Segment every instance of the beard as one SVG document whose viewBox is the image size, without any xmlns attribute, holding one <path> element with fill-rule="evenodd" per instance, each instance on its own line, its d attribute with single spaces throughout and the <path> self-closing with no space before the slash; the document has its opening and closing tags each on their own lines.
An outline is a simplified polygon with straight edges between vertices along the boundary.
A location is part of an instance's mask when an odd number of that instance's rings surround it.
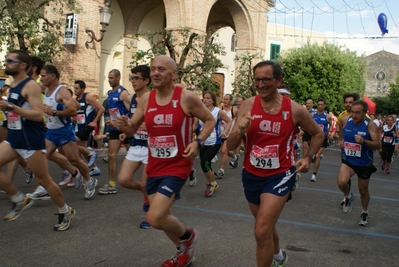
<svg viewBox="0 0 399 267">
<path fill-rule="evenodd" d="M 18 73 L 18 71 L 16 70 L 9 69 L 5 69 L 5 74 L 7 75 L 11 75 L 12 76 Z"/>
</svg>

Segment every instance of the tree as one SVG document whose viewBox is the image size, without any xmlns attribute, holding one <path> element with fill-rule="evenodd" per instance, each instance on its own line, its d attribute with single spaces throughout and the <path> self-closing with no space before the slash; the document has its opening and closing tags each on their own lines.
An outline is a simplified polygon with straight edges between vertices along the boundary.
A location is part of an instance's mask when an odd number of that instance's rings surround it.
<svg viewBox="0 0 399 267">
<path fill-rule="evenodd" d="M 235 61 L 239 63 L 239 67 L 235 70 L 235 76 L 234 80 L 232 84 L 233 88 L 232 95 L 241 96 L 247 98 L 253 96 L 257 94 L 253 81 L 253 67 L 254 67 L 253 63 L 255 59 L 260 59 L 259 54 L 252 54 L 247 52 L 239 56 L 235 56 Z"/>
<path fill-rule="evenodd" d="M 185 83 L 189 87 L 193 87 L 197 90 L 205 91 L 210 90 L 218 92 L 219 85 L 213 81 L 211 75 L 216 72 L 219 68 L 223 67 L 221 60 L 217 58 L 220 55 L 225 55 L 224 48 L 221 44 L 217 43 L 212 35 L 202 35 L 192 32 L 189 28 L 178 30 L 163 30 L 155 33 L 147 32 L 138 32 L 135 37 L 141 37 L 147 39 L 150 43 L 151 47 L 147 51 L 139 50 L 131 56 L 133 57 L 132 65 L 147 64 L 154 56 L 162 54 L 167 54 L 176 62 L 177 68 L 177 74 L 176 83 Z"/>
<path fill-rule="evenodd" d="M 373 101 L 376 105 L 376 113 L 378 114 L 382 114 L 386 115 L 389 114 L 396 114 L 397 112 L 397 110 L 388 97 L 376 97 L 372 99 Z"/>
<path fill-rule="evenodd" d="M 324 42 L 322 45 L 308 43 L 300 48 L 295 48 L 282 53 L 278 60 L 283 66 L 285 73 L 284 82 L 290 86 L 291 90 L 291 97 L 302 104 L 309 97 L 315 100 L 321 97 L 325 99 L 329 110 L 334 110 L 338 111 L 343 109 L 342 96 L 345 92 L 356 92 L 363 96 L 365 89 L 365 80 L 363 75 L 365 71 L 366 65 L 363 57 L 358 57 L 355 52 L 349 50 L 344 47 Z"/>
<path fill-rule="evenodd" d="M 51 62 L 52 58 L 63 49 L 61 42 L 61 38 L 63 34 L 65 21 L 64 10 L 75 10 L 77 13 L 80 9 L 80 5 L 76 0 L 3 0 L 0 3 L 0 47 L 5 44 L 7 51 L 18 49 L 28 52 L 29 54 L 36 55 L 46 61 Z M 49 6 L 53 7 L 54 14 L 59 14 L 56 19 L 47 19 L 45 9 Z"/>
<path fill-rule="evenodd" d="M 389 85 L 389 92 L 387 97 L 389 101 L 393 107 L 396 107 L 396 110 L 390 114 L 396 114 L 399 106 L 399 75 L 396 79 L 395 83 L 390 82 Z"/>
</svg>

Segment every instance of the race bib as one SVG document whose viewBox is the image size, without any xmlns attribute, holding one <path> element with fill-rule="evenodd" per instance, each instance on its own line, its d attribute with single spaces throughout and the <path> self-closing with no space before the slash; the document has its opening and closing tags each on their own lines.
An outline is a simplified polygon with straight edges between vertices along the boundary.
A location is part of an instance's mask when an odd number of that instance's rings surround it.
<svg viewBox="0 0 399 267">
<path fill-rule="evenodd" d="M 77 114 L 76 117 L 77 120 L 77 124 L 84 124 L 85 122 L 85 114 Z"/>
<path fill-rule="evenodd" d="M 250 155 L 250 162 L 254 167 L 262 169 L 276 169 L 280 167 L 279 158 L 279 145 L 275 145 L 267 146 L 263 148 L 254 145 L 251 150 Z"/>
<path fill-rule="evenodd" d="M 134 135 L 134 138 L 137 140 L 147 140 L 148 138 L 148 134 L 147 132 L 142 130 L 138 130 Z"/>
<path fill-rule="evenodd" d="M 383 142 L 388 143 L 392 143 L 393 139 L 393 137 L 389 136 L 384 136 L 383 138 Z"/>
<path fill-rule="evenodd" d="M 344 148 L 345 154 L 346 156 L 357 157 L 361 157 L 361 144 L 346 142 L 344 142 Z"/>
<path fill-rule="evenodd" d="M 12 111 L 10 111 L 7 113 L 8 123 L 8 129 L 17 130 L 21 130 L 22 128 L 22 124 L 20 115 Z"/>
<path fill-rule="evenodd" d="M 170 136 L 165 136 L 151 137 L 148 139 L 150 152 L 153 158 L 172 158 L 176 156 L 178 152 L 177 140 L 175 135 L 168 135 Z"/>
<path fill-rule="evenodd" d="M 110 111 L 109 112 L 111 121 L 114 121 L 118 118 L 116 117 L 120 117 L 121 116 L 119 110 L 116 108 L 112 108 L 108 110 Z"/>
</svg>

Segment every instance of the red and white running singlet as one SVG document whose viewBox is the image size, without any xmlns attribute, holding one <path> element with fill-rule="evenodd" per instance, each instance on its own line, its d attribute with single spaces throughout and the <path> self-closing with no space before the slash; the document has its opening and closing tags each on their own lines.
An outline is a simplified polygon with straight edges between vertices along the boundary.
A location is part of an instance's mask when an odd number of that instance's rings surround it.
<svg viewBox="0 0 399 267">
<path fill-rule="evenodd" d="M 246 135 L 246 151 L 243 165 L 246 170 L 253 175 L 264 178 L 289 170 L 293 165 L 295 161 L 293 146 L 298 131 L 292 120 L 291 99 L 283 97 L 282 106 L 278 114 L 271 115 L 265 112 L 262 107 L 260 101 L 260 97 L 256 95 L 251 113 L 253 119 Z"/>
<path fill-rule="evenodd" d="M 148 133 L 148 141 L 149 157 L 146 170 L 148 178 L 164 176 L 175 176 L 186 180 L 192 168 L 193 161 L 183 158 L 184 150 L 192 141 L 193 126 L 193 116 L 187 116 L 181 106 L 181 99 L 182 87 L 176 86 L 171 101 L 167 105 L 161 106 L 156 103 L 156 97 L 157 89 L 150 92 L 147 109 L 145 115 L 145 122 Z"/>
</svg>

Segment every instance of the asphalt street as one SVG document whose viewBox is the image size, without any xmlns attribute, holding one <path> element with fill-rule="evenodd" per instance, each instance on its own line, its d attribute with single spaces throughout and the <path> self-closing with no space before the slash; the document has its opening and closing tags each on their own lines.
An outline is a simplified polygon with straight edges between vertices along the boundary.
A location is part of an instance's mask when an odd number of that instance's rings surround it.
<svg viewBox="0 0 399 267">
<path fill-rule="evenodd" d="M 96 266 L 100 267 L 113 266 L 155 267 L 175 253 L 175 248 L 163 232 L 153 229 L 140 229 L 139 224 L 144 218 L 141 193 L 118 187 L 118 193 L 114 195 L 95 195 L 89 200 L 84 200 L 84 188 L 76 189 L 62 188 L 67 203 L 78 211 L 72 221 L 70 229 L 64 232 L 55 232 L 52 227 L 57 223 L 57 208 L 52 201 L 37 201 L 16 220 L 11 222 L 0 221 L 0 266 L 6 267 L 25 266 Z M 357 178 L 352 178 L 353 191 L 356 197 L 352 211 L 344 214 L 339 204 L 343 196 L 336 184 L 337 173 L 340 163 L 340 152 L 336 149 L 326 149 L 315 183 L 309 181 L 311 173 L 303 174 L 298 188 L 293 194 L 293 200 L 287 203 L 276 226 L 280 235 L 280 244 L 290 257 L 286 266 L 308 267 L 325 266 L 349 267 L 386 266 L 399 266 L 399 159 L 393 162 L 390 175 L 386 175 L 379 167 L 377 156 L 374 161 L 379 170 L 372 176 L 370 184 L 371 199 L 369 208 L 370 222 L 367 227 L 359 226 L 361 208 L 357 185 Z M 200 170 L 198 158 L 193 165 L 197 170 L 198 184 L 190 188 L 187 182 L 181 193 L 182 199 L 176 202 L 173 208 L 174 215 L 178 217 L 184 225 L 196 228 L 198 232 L 198 241 L 196 247 L 196 261 L 190 266 L 197 267 L 255 267 L 255 242 L 253 234 L 254 220 L 248 209 L 241 184 L 241 164 L 236 170 L 226 166 L 224 179 L 218 180 L 220 187 L 211 197 L 204 197 L 205 179 Z M 32 192 L 38 184 L 34 181 L 27 186 L 22 170 L 19 169 L 15 182 L 19 189 L 26 193 Z M 100 157 L 96 160 L 103 173 L 98 177 L 100 186 L 107 182 L 107 165 Z M 0 215 L 5 216 L 11 207 L 6 194 L 0 194 Z M 54 180 L 58 183 L 63 172 L 57 166 L 50 162 L 50 172 Z M 215 170 L 219 169 L 220 161 L 212 165 Z M 118 167 L 123 159 L 123 155 L 118 155 Z M 134 177 L 139 180 L 139 171 Z"/>
</svg>

